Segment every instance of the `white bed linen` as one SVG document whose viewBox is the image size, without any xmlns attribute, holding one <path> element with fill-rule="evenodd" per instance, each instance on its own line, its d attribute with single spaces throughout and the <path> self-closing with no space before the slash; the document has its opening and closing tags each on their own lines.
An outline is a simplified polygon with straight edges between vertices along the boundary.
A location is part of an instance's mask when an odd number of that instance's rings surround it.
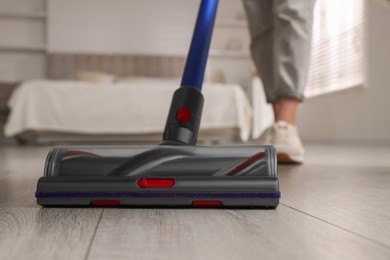
<svg viewBox="0 0 390 260">
<path fill-rule="evenodd" d="M 15 90 L 9 102 L 11 112 L 4 129 L 6 136 L 11 137 L 27 131 L 50 131 L 68 133 L 95 134 L 140 134 L 161 132 L 164 126 L 172 95 L 177 86 L 176 84 L 143 81 L 111 84 L 101 84 L 73 81 L 34 80 L 24 83 Z M 238 85 L 216 84 L 204 84 L 203 93 L 205 101 L 201 125 L 201 129 L 216 129 L 238 127 L 242 141 L 247 141 L 250 135 L 252 110 L 249 101 L 242 88 Z"/>
</svg>

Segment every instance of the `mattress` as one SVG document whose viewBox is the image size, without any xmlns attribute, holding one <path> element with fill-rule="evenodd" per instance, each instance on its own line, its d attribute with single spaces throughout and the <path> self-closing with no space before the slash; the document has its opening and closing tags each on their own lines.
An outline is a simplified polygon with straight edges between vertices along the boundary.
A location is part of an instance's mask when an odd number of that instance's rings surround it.
<svg viewBox="0 0 390 260">
<path fill-rule="evenodd" d="M 173 93 L 178 85 L 171 82 L 140 80 L 132 82 L 108 83 L 101 84 L 77 81 L 41 80 L 36 80 L 23 83 L 13 93 L 8 103 L 11 111 L 5 126 L 4 132 L 7 137 L 13 137 L 30 131 L 55 132 L 79 134 L 104 134 L 115 135 L 144 134 L 162 132 Z M 204 84 L 203 91 L 205 102 L 200 129 L 207 130 L 230 128 L 238 128 L 241 140 L 245 142 L 250 137 L 252 111 L 250 103 L 244 91 L 239 85 L 229 84 Z"/>
</svg>

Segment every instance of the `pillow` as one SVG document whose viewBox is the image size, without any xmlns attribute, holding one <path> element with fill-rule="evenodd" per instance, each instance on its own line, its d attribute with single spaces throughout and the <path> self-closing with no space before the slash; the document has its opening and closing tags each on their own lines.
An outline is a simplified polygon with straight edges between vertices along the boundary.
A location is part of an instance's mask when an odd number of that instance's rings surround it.
<svg viewBox="0 0 390 260">
<path fill-rule="evenodd" d="M 154 83 L 159 84 L 163 83 L 168 84 L 172 84 L 176 85 L 180 84 L 180 78 L 169 78 L 149 77 L 145 77 L 132 76 L 128 77 L 125 77 L 117 78 L 115 82 L 118 83 Z"/>
<path fill-rule="evenodd" d="M 115 75 L 111 75 L 106 73 L 95 71 L 81 71 L 76 74 L 76 80 L 87 82 L 98 83 L 103 83 L 107 84 L 112 83 L 115 81 Z"/>
</svg>

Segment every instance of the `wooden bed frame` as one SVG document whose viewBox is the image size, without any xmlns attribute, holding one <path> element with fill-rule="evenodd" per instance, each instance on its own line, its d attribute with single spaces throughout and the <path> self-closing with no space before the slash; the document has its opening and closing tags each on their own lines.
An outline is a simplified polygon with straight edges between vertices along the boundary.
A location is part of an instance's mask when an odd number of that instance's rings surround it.
<svg viewBox="0 0 390 260">
<path fill-rule="evenodd" d="M 96 71 L 116 75 L 121 77 L 132 76 L 157 77 L 166 78 L 180 77 L 184 68 L 185 61 L 185 57 L 163 56 L 133 55 L 107 54 L 87 54 L 53 53 L 48 55 L 48 69 L 47 74 L 50 79 L 75 79 L 78 72 L 85 71 Z"/>
</svg>

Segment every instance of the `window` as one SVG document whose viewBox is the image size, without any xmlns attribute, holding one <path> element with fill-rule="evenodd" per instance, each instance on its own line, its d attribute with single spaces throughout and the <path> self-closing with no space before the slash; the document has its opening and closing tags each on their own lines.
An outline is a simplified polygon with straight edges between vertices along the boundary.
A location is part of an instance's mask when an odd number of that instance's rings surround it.
<svg viewBox="0 0 390 260">
<path fill-rule="evenodd" d="M 364 54 L 364 0 L 317 0 L 316 6 L 314 12 L 312 49 L 309 76 L 305 96 L 310 97 L 350 88 L 363 85 L 365 81 Z"/>
</svg>

